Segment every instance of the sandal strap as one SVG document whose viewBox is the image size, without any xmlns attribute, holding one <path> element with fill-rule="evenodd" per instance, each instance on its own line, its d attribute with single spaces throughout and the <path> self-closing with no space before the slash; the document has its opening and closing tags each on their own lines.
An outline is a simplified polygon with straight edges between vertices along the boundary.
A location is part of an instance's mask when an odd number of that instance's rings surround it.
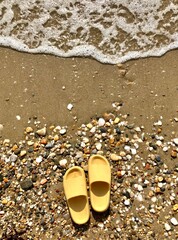
<svg viewBox="0 0 178 240">
<path fill-rule="evenodd" d="M 78 177 L 70 179 L 67 179 L 65 185 L 65 190 L 64 188 L 66 197 L 68 199 L 79 196 L 87 196 L 87 192 L 86 181 L 84 177 L 82 176 L 78 176 Z"/>
</svg>

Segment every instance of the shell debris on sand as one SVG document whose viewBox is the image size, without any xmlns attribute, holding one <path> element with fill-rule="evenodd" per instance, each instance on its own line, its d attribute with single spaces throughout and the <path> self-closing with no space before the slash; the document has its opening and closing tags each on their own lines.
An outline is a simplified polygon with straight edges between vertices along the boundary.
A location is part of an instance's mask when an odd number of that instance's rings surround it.
<svg viewBox="0 0 178 240">
<path fill-rule="evenodd" d="M 99 239 L 100 235 L 104 239 L 145 239 L 159 239 L 160 233 L 163 238 L 176 239 L 177 223 L 176 215 L 178 210 L 177 197 L 178 174 L 177 155 L 177 141 L 175 135 L 166 135 L 164 131 L 164 123 L 160 120 L 153 124 L 152 133 L 145 132 L 143 126 L 136 126 L 132 121 L 131 117 L 124 113 L 119 104 L 114 102 L 113 106 L 116 111 L 105 113 L 99 118 L 92 118 L 90 122 L 77 127 L 74 135 L 70 135 L 70 126 L 46 126 L 39 128 L 39 123 L 30 124 L 24 131 L 24 139 L 12 144 L 8 138 L 0 140 L 0 187 L 1 195 L 0 208 L 1 226 L 0 239 L 12 239 L 17 233 L 23 239 L 42 239 L 44 235 L 49 239 L 55 240 L 65 238 L 71 239 L 83 237 L 87 239 Z M 81 231 L 81 227 L 73 226 L 64 195 L 62 180 L 66 170 L 73 166 L 81 166 L 88 175 L 88 160 L 92 154 L 100 154 L 106 157 L 109 161 L 112 173 L 111 192 L 110 211 L 103 213 L 91 213 L 89 227 L 83 226 L 86 231 Z M 158 134 L 157 127 L 161 126 L 162 130 Z M 154 226 L 159 225 L 159 232 Z"/>
<path fill-rule="evenodd" d="M 67 106 L 67 108 L 70 112 L 73 108 L 73 104 L 69 103 Z"/>
</svg>

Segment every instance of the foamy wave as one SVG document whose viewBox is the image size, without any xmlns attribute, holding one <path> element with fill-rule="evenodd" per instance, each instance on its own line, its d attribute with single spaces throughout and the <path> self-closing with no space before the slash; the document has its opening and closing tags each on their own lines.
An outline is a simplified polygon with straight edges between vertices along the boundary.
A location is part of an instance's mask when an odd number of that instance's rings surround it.
<svg viewBox="0 0 178 240">
<path fill-rule="evenodd" d="M 142 0 L 133 1 L 129 0 L 90 0 L 76 1 L 72 0 L 68 1 L 58 0 L 8 0 L 0 2 L 0 45 L 7 46 L 23 51 L 34 53 L 49 53 L 64 57 L 79 56 L 90 56 L 104 63 L 109 63 L 113 64 L 126 61 L 135 58 L 151 56 L 159 56 L 163 54 L 167 51 L 178 47 L 178 4 L 176 0 L 169 1 L 153 0 L 152 1 Z"/>
</svg>

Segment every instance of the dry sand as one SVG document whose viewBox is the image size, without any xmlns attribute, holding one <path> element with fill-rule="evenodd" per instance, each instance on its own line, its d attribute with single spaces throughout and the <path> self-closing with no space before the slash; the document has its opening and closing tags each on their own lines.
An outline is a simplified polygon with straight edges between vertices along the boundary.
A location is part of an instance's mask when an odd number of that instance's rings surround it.
<svg viewBox="0 0 178 240">
<path fill-rule="evenodd" d="M 21 53 L 7 48 L 0 48 L 0 97 L 0 122 L 3 126 L 3 131 L 0 132 L 2 138 L 9 138 L 13 143 L 23 137 L 23 128 L 28 125 L 28 119 L 37 118 L 41 123 L 41 127 L 45 124 L 68 125 L 70 130 L 74 129 L 82 123 L 86 123 L 93 117 L 111 109 L 111 104 L 115 101 L 122 101 L 124 105 L 124 111 L 130 115 L 134 122 L 140 125 L 144 125 L 149 132 L 153 122 L 163 115 L 163 121 L 169 125 L 167 132 L 172 130 L 170 122 L 171 118 L 178 116 L 178 50 L 172 51 L 161 57 L 148 58 L 130 61 L 126 63 L 120 68 L 117 66 L 102 64 L 92 59 L 74 58 L 65 59 L 43 54 L 35 55 L 25 53 Z M 67 108 L 68 103 L 72 103 L 74 107 L 71 112 Z M 122 69 L 126 70 L 125 77 Z M 16 116 L 20 116 L 20 120 L 17 120 Z"/>
</svg>

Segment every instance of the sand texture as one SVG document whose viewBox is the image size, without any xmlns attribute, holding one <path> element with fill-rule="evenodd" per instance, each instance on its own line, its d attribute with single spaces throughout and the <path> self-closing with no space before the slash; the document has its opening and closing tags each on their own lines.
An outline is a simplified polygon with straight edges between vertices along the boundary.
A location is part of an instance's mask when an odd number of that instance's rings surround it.
<svg viewBox="0 0 178 240">
<path fill-rule="evenodd" d="M 22 53 L 6 48 L 0 48 L 0 196 L 0 239 L 42 240 L 47 239 L 95 239 L 99 240 L 122 239 L 147 239 L 151 240 L 168 239 L 178 239 L 178 209 L 177 188 L 178 170 L 177 160 L 178 154 L 178 50 L 172 51 L 159 58 L 149 58 L 129 61 L 124 64 L 112 65 L 104 65 L 92 59 L 78 58 L 71 58 L 65 59 L 43 54 L 37 55 Z M 88 180 L 88 160 L 92 154 L 100 154 L 106 157 L 110 163 L 112 175 L 110 208 L 104 213 L 97 213 L 90 209 L 90 221 L 83 226 L 77 226 L 71 221 L 63 190 L 63 177 L 67 169 L 75 165 L 83 167 Z"/>
<path fill-rule="evenodd" d="M 63 59 L 52 56 L 25 54 L 4 48 L 0 48 L 0 76 L 1 80 L 0 97 L 0 107 L 1 111 L 0 118 L 0 122 L 4 127 L 0 135 L 4 138 L 9 138 L 14 141 L 19 140 L 23 133 L 22 129 L 27 125 L 29 119 L 37 118 L 43 124 L 52 124 L 67 125 L 71 127 L 89 121 L 91 117 L 102 113 L 111 109 L 111 104 L 115 101 L 122 101 L 124 105 L 124 111 L 130 114 L 134 121 L 146 125 L 145 127 L 150 129 L 152 122 L 161 116 L 163 116 L 164 121 L 169 122 L 170 119 L 176 116 L 178 109 L 178 69 L 177 65 L 178 59 L 178 51 L 173 51 L 160 58 L 149 58 L 132 61 L 126 63 L 121 67 L 114 65 L 106 65 L 90 59 L 75 58 Z M 74 105 L 73 109 L 70 113 L 66 106 L 70 103 Z M 20 116 L 20 120 L 17 120 L 16 116 Z"/>
</svg>

